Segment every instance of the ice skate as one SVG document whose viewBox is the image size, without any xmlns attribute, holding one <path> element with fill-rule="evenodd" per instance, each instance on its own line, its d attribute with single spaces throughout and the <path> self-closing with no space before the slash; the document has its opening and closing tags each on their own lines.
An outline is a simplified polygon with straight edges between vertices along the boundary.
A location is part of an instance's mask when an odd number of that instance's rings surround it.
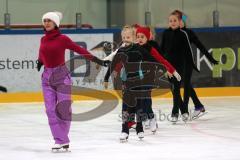
<svg viewBox="0 0 240 160">
<path fill-rule="evenodd" d="M 197 118 L 201 117 L 207 113 L 208 112 L 206 112 L 204 107 L 199 108 L 195 107 L 195 109 L 193 113 L 192 114 L 192 120 L 199 119 Z"/>
<path fill-rule="evenodd" d="M 137 133 L 138 138 L 141 140 L 144 138 L 144 132 L 141 132 Z"/>
<path fill-rule="evenodd" d="M 136 131 L 137 135 L 140 140 L 144 138 L 144 134 L 142 122 L 137 122 Z"/>
<path fill-rule="evenodd" d="M 52 151 L 53 153 L 64 152 L 70 152 L 69 149 L 69 144 L 54 144 L 53 148 L 52 146 Z"/>
<path fill-rule="evenodd" d="M 171 122 L 174 124 L 176 124 L 178 120 L 178 117 L 175 117 L 175 116 L 171 118 Z"/>
<path fill-rule="evenodd" d="M 150 121 L 148 119 L 142 122 L 143 124 L 144 129 L 148 130 L 149 128 L 150 130 Z"/>
<path fill-rule="evenodd" d="M 182 121 L 184 121 L 186 123 L 187 122 L 189 118 L 189 114 L 188 113 L 184 113 L 183 115 L 182 113 Z"/>
<path fill-rule="evenodd" d="M 157 127 L 157 122 L 155 118 L 153 118 L 149 120 L 150 128 L 153 133 L 156 133 L 158 126 Z"/>
<path fill-rule="evenodd" d="M 121 133 L 119 138 L 121 143 L 127 142 L 128 141 L 128 137 L 129 135 L 127 133 L 123 132 Z"/>
</svg>

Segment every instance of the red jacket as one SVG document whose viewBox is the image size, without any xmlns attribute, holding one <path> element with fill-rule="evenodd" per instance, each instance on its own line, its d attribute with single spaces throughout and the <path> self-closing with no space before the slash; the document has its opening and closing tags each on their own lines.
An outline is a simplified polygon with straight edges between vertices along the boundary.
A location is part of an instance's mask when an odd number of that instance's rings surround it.
<svg viewBox="0 0 240 160">
<path fill-rule="evenodd" d="M 176 69 L 160 54 L 162 53 L 160 53 L 153 47 L 152 46 L 150 53 L 157 61 L 164 65 L 168 72 L 172 74 L 173 74 Z"/>
<path fill-rule="evenodd" d="M 68 49 L 73 51 L 81 55 L 90 60 L 93 58 L 93 55 L 92 55 L 85 49 L 79 46 L 75 43 L 68 37 L 66 35 L 62 35 L 58 29 L 57 29 L 50 31 L 46 31 L 45 36 L 42 37 L 39 51 L 39 56 L 38 60 L 42 62 L 46 68 L 53 68 L 64 64 L 65 62 L 65 50 Z"/>
</svg>

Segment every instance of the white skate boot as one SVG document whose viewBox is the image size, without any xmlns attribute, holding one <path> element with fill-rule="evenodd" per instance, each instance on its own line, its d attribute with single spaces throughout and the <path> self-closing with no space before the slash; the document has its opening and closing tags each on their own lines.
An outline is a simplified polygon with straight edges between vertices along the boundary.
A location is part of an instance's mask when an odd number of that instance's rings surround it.
<svg viewBox="0 0 240 160">
<path fill-rule="evenodd" d="M 150 127 L 150 122 L 148 118 L 147 120 L 146 120 L 142 122 L 143 124 L 144 129 L 148 130 Z"/>
<path fill-rule="evenodd" d="M 193 113 L 192 114 L 192 120 L 198 119 L 200 117 L 206 114 L 208 112 L 205 112 L 205 108 L 204 107 L 198 108 L 195 107 L 195 109 Z"/>
<path fill-rule="evenodd" d="M 158 126 L 157 127 L 157 122 L 155 118 L 150 119 L 150 123 L 149 121 L 151 131 L 154 133 L 156 133 Z"/>
<path fill-rule="evenodd" d="M 119 141 L 123 143 L 128 141 L 128 136 L 130 135 L 126 134 L 128 133 L 122 132 L 120 135 L 119 139 L 121 140 Z"/>
<path fill-rule="evenodd" d="M 189 114 L 188 113 L 184 113 L 183 115 L 182 113 L 182 120 L 186 123 L 187 122 L 189 118 Z"/>
<path fill-rule="evenodd" d="M 176 124 L 178 120 L 178 117 L 174 117 L 176 116 L 172 117 L 171 118 L 171 122 L 174 124 Z"/>
<path fill-rule="evenodd" d="M 144 137 L 144 132 L 139 132 L 137 135 L 140 140 L 142 140 Z"/>
<path fill-rule="evenodd" d="M 67 143 L 65 144 L 54 144 L 52 148 L 52 152 L 56 153 L 59 152 L 69 152 L 69 144 Z"/>
</svg>

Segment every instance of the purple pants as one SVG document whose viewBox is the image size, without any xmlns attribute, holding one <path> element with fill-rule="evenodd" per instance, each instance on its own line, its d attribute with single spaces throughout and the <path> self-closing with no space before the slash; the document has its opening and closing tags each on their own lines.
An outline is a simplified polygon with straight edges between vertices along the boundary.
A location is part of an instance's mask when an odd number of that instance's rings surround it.
<svg viewBox="0 0 240 160">
<path fill-rule="evenodd" d="M 68 136 L 70 128 L 71 120 L 71 112 L 72 114 L 71 105 L 71 78 L 68 70 L 65 65 L 54 68 L 46 68 L 45 66 L 42 76 L 42 87 L 47 116 L 51 131 L 52 134 L 56 144 L 60 144 L 69 143 L 69 138 Z"/>
</svg>

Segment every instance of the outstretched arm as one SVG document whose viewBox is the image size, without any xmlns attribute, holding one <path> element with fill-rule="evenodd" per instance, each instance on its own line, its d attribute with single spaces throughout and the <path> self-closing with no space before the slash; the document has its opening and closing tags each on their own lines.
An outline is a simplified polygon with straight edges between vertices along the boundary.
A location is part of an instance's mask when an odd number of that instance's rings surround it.
<svg viewBox="0 0 240 160">
<path fill-rule="evenodd" d="M 160 53 L 153 47 L 152 47 L 150 52 L 153 57 L 159 62 L 163 64 L 169 73 L 170 72 L 172 75 L 175 70 L 175 68 L 164 58 L 163 57 L 161 54 L 162 53 Z"/>
<path fill-rule="evenodd" d="M 69 49 L 83 56 L 87 59 L 96 63 L 103 66 L 107 66 L 109 62 L 110 61 L 105 61 L 101 60 L 95 56 L 94 56 L 89 52 L 85 49 L 81 47 L 75 43 L 69 38 L 66 36 L 64 36 L 64 42 L 66 46 L 66 49 Z"/>
<path fill-rule="evenodd" d="M 125 43 L 123 43 L 120 47 L 114 51 L 109 55 L 102 60 L 107 60 L 112 61 L 117 52 L 118 52 L 119 48 L 124 47 L 125 45 Z"/>
<path fill-rule="evenodd" d="M 153 47 L 152 46 L 151 52 L 150 52 L 153 57 L 159 62 L 163 64 L 166 68 L 168 72 L 168 76 L 171 77 L 173 75 L 179 82 L 181 79 L 181 77 L 174 67 L 164 58 L 163 58 L 159 52 Z"/>
<path fill-rule="evenodd" d="M 210 62 L 214 64 L 218 64 L 218 61 L 215 60 L 205 47 L 201 42 L 196 35 L 192 30 L 188 30 L 188 32 L 187 32 L 189 35 L 190 41 L 198 48 L 199 48 L 202 53 L 207 57 Z"/>
</svg>

